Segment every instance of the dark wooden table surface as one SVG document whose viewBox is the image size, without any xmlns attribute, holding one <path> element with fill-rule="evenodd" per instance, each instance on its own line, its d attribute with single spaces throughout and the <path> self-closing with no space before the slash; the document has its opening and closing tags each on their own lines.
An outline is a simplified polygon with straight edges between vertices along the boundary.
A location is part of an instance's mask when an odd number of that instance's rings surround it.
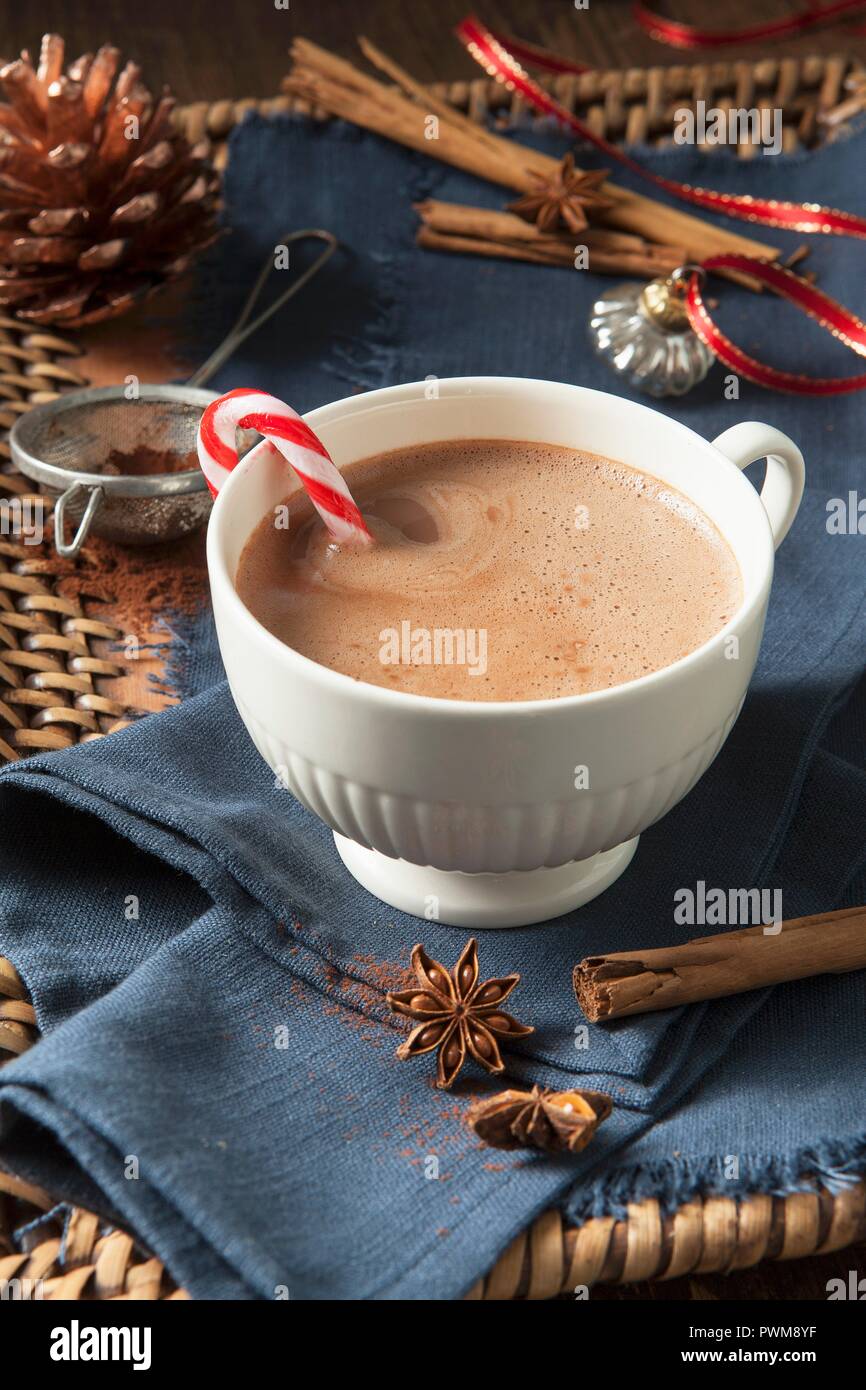
<svg viewBox="0 0 866 1390">
<path fill-rule="evenodd" d="M 355 34 L 365 33 L 423 81 L 478 77 L 478 70 L 451 35 L 454 24 L 471 10 L 492 26 L 546 46 L 587 65 L 608 68 L 708 61 L 706 54 L 683 54 L 652 41 L 632 20 L 629 0 L 593 0 L 585 11 L 564 0 L 385 0 L 291 0 L 288 9 L 278 9 L 273 0 L 150 0 L 133 6 L 125 0 L 92 0 L 72 6 L 65 0 L 19 0 L 0 6 L 0 55 L 11 58 L 23 47 L 37 49 L 42 32 L 53 29 L 67 37 L 69 51 L 86 52 L 109 40 L 141 64 L 150 84 L 169 83 L 181 102 L 226 97 L 263 97 L 276 93 L 287 67 L 287 50 L 293 36 L 299 33 L 349 57 L 355 53 Z M 757 1269 L 730 1275 L 702 1275 L 666 1283 L 593 1291 L 594 1299 L 825 1300 L 828 1279 L 866 1270 L 866 1245 L 830 1256 L 784 1264 L 765 1263 Z M 724 5 L 708 6 L 705 0 L 657 0 L 656 8 L 683 21 L 734 28 L 804 11 L 809 6 L 787 0 L 727 0 Z M 772 45 L 744 45 L 716 50 L 711 57 L 735 58 L 845 52 L 866 60 L 866 22 L 817 29 Z"/>
<path fill-rule="evenodd" d="M 13 56 L 23 46 L 37 47 L 42 31 L 52 28 L 68 37 L 70 47 L 82 53 L 109 39 L 137 59 L 151 78 L 169 83 L 182 101 L 274 94 L 286 69 L 286 51 L 294 34 L 301 34 L 350 57 L 356 33 L 363 32 L 423 80 L 453 80 L 478 75 L 478 70 L 451 35 L 454 24 L 471 10 L 487 23 L 592 66 L 608 68 L 703 61 L 705 55 L 685 55 L 649 39 L 632 20 L 630 0 L 594 0 L 582 11 L 567 0 L 412 0 L 285 0 L 289 8 L 277 9 L 274 0 L 150 0 L 136 5 L 124 0 L 91 0 L 73 5 L 65 0 L 7 0 L 0 7 L 0 55 Z M 688 22 L 736 28 L 808 9 L 805 0 L 730 0 L 712 7 L 703 0 L 652 0 L 658 10 Z M 794 54 L 848 52 L 866 59 L 866 25 L 833 25 L 774 44 L 772 51 Z M 766 46 L 748 45 L 715 51 L 719 58 L 765 56 Z"/>
</svg>

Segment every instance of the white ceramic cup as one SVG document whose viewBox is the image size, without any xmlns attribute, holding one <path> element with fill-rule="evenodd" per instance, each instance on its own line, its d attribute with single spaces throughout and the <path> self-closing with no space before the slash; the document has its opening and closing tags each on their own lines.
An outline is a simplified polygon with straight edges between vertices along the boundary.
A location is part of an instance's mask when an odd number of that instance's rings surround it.
<svg viewBox="0 0 866 1390">
<path fill-rule="evenodd" d="M 632 860 L 639 832 L 659 819 L 688 792 L 716 756 L 739 713 L 758 654 L 778 546 L 795 517 L 805 481 L 802 455 L 789 438 L 768 425 L 742 422 L 710 442 L 648 406 L 577 386 L 522 378 L 468 377 L 396 386 L 340 400 L 305 416 L 340 467 L 385 450 L 462 437 L 521 439 L 575 447 L 620 460 L 676 487 L 710 516 L 731 547 L 742 573 L 743 601 L 730 622 L 704 645 L 667 667 L 613 688 L 558 699 L 505 702 L 441 700 L 363 683 L 321 666 L 281 643 L 254 619 L 235 591 L 234 580 L 242 548 L 258 522 L 298 486 L 285 463 L 265 442 L 252 450 L 232 473 L 213 507 L 206 550 L 219 643 L 235 704 L 260 754 L 299 800 L 334 831 L 338 851 L 351 874 L 378 898 L 409 913 L 467 927 L 505 927 L 548 920 L 585 903 L 610 885 Z M 766 455 L 768 469 L 760 496 L 740 470 Z M 576 789 L 575 769 L 586 767 L 589 785 Z"/>
</svg>

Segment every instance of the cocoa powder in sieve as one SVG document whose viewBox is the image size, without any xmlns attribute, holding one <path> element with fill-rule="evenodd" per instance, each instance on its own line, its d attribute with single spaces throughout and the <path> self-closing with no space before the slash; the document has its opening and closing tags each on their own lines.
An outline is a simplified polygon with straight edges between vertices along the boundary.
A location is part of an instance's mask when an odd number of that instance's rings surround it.
<svg viewBox="0 0 866 1390">
<path fill-rule="evenodd" d="M 195 451 L 179 454 L 142 445 L 130 453 L 116 449 L 111 450 L 105 462 L 93 468 L 95 472 L 114 476 L 141 477 L 174 474 L 198 469 L 198 458 Z"/>
</svg>

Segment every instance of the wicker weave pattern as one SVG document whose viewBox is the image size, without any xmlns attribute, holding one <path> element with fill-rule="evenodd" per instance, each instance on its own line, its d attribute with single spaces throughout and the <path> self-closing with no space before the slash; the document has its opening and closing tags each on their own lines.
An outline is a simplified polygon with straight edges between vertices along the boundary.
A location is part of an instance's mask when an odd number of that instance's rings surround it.
<svg viewBox="0 0 866 1390">
<path fill-rule="evenodd" d="M 124 665 L 104 647 L 122 635 L 118 628 L 87 614 L 83 595 L 63 583 L 76 573 L 76 566 L 60 559 L 49 542 L 26 544 L 6 527 L 8 537 L 0 538 L 0 762 L 13 760 L 28 753 L 59 748 L 97 737 L 130 721 L 135 714 L 109 695 L 105 682 L 124 673 Z M 82 349 L 59 335 L 38 331 L 4 314 L 0 319 L 0 459 L 9 460 L 8 431 L 22 412 L 57 397 L 61 391 L 88 385 L 70 364 Z M 42 502 L 46 527 L 51 521 L 51 503 L 38 498 L 25 478 L 6 463 L 0 477 L 0 498 L 20 503 Z M 112 596 L 94 592 L 89 597 L 106 601 Z"/>
<path fill-rule="evenodd" d="M 570 1229 L 556 1210 L 547 1211 L 512 1243 L 485 1278 L 477 1283 L 467 1297 L 474 1300 L 547 1299 L 599 1284 L 668 1280 L 695 1273 L 729 1272 L 750 1267 L 765 1259 L 787 1260 L 839 1250 L 866 1236 L 866 1183 L 861 1182 L 834 1197 L 825 1190 L 779 1198 L 757 1195 L 739 1203 L 730 1198 L 711 1197 L 681 1205 L 672 1216 L 665 1217 L 655 1199 L 629 1205 L 627 1219 L 596 1218 Z"/>
<path fill-rule="evenodd" d="M 817 142 L 823 135 L 819 117 L 839 105 L 845 95 L 845 82 L 856 66 L 847 55 L 764 59 L 756 64 L 743 61 L 599 71 L 539 80 L 563 105 L 586 121 L 593 132 L 616 142 L 670 144 L 676 111 L 694 109 L 700 100 L 708 107 L 782 109 L 783 147 L 787 152 Z M 220 169 L 226 165 L 226 137 L 248 112 L 256 110 L 265 115 L 292 111 L 324 118 L 323 114 L 303 101 L 283 96 L 264 101 L 246 100 L 193 103 L 177 110 L 176 122 L 193 143 L 206 138 L 216 143 L 215 162 Z M 431 91 L 479 121 L 492 116 L 507 126 L 530 118 L 524 100 L 495 81 L 482 78 L 470 81 L 431 84 Z M 743 144 L 737 151 L 741 158 L 751 158 L 757 153 L 755 145 Z"/>
<path fill-rule="evenodd" d="M 9 461 L 10 453 L 6 435 L 18 416 L 32 406 L 54 399 L 60 390 L 86 386 L 86 380 L 76 373 L 69 360 L 81 355 L 81 347 L 50 331 L 37 330 L 7 314 L 0 314 L 0 455 L 0 459 Z M 0 485 L 8 493 L 27 493 L 31 485 L 14 472 L 11 479 L 7 473 L 0 477 Z"/>
<path fill-rule="evenodd" d="M 124 675 L 124 665 L 94 649 L 122 637 L 121 629 L 86 615 L 80 597 L 63 596 L 63 580 L 75 573 L 75 568 L 39 547 L 0 541 L 0 758 L 9 761 L 31 752 L 58 749 L 97 738 L 131 722 L 136 713 L 100 690 L 104 680 Z"/>
<path fill-rule="evenodd" d="M 98 1217 L 76 1207 L 63 1228 L 59 1222 L 49 1223 L 48 1233 L 41 1231 L 37 1242 L 24 1252 L 0 1257 L 0 1288 L 18 1289 L 20 1297 L 48 1300 L 134 1300 L 143 1301 L 188 1299 L 188 1295 L 173 1284 L 159 1259 L 142 1256 L 131 1237 L 116 1229 L 103 1233 Z M 5 1176 L 0 1173 L 0 1189 Z"/>
</svg>

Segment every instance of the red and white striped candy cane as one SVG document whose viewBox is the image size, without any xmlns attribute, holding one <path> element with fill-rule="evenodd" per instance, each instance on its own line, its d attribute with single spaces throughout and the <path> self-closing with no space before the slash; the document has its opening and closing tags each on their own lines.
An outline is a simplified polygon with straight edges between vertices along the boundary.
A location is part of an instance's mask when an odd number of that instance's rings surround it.
<svg viewBox="0 0 866 1390">
<path fill-rule="evenodd" d="M 208 405 L 199 424 L 197 443 L 199 461 L 211 494 L 215 498 L 238 461 L 235 435 L 238 428 L 258 430 L 280 452 L 293 469 L 332 536 L 339 542 L 371 543 L 373 539 L 345 482 L 321 441 L 296 412 L 284 402 L 266 393 L 248 388 L 236 388 Z"/>
</svg>

